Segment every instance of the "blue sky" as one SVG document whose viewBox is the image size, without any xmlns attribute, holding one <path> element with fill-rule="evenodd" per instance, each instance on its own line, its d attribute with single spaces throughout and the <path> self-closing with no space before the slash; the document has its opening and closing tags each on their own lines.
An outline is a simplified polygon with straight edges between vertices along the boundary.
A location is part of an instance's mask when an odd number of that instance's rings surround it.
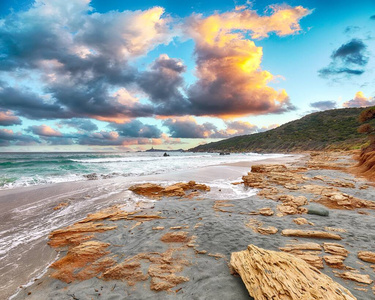
<svg viewBox="0 0 375 300">
<path fill-rule="evenodd" d="M 204 143 L 233 136 L 265 131 L 315 111 L 345 107 L 363 107 L 375 104 L 374 50 L 375 46 L 375 1 L 232 1 L 189 1 L 149 0 L 129 1 L 73 0 L 69 2 L 58 0 L 7 0 L 0 3 L 0 151 L 120 151 L 143 150 L 151 147 L 167 149 L 186 149 Z"/>
</svg>

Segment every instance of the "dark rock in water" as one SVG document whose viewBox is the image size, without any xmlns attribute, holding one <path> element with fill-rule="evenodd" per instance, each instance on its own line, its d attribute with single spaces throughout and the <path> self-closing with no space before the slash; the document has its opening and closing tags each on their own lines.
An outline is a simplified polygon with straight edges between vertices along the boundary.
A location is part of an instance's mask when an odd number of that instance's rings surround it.
<svg viewBox="0 0 375 300">
<path fill-rule="evenodd" d="M 230 153 L 228 152 L 220 152 L 220 155 L 230 155 Z"/>
<path fill-rule="evenodd" d="M 98 175 L 96 173 L 92 173 L 90 174 L 86 174 L 82 176 L 86 178 L 89 180 L 96 180 L 98 179 Z"/>
<path fill-rule="evenodd" d="M 327 210 L 324 206 L 316 204 L 310 204 L 304 207 L 307 208 L 308 212 L 306 213 L 311 214 L 323 216 L 329 216 L 329 210 Z"/>
<path fill-rule="evenodd" d="M 165 152 L 163 155 L 165 157 L 171 156 Z"/>
</svg>

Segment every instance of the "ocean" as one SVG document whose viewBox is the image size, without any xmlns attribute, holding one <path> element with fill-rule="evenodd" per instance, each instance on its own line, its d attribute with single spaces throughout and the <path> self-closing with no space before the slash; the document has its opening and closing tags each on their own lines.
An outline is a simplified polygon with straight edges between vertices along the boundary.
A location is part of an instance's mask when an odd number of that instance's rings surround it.
<svg viewBox="0 0 375 300">
<path fill-rule="evenodd" d="M 279 157 L 279 154 L 257 154 L 253 153 L 235 154 L 221 156 L 217 153 L 200 153 L 178 152 L 169 152 L 170 157 L 163 157 L 163 152 L 102 153 L 76 153 L 69 152 L 65 153 L 0 153 L 0 189 L 66 182 L 94 179 L 98 179 L 114 177 L 134 177 L 148 175 L 162 174 L 194 168 L 231 163 L 242 161 L 252 161 L 266 158 Z"/>
</svg>

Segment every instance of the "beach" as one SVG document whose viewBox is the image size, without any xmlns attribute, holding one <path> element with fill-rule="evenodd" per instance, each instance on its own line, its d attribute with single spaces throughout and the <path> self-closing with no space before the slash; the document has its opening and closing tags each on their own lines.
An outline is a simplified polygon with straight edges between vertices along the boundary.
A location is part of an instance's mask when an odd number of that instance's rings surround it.
<svg viewBox="0 0 375 300">
<path fill-rule="evenodd" d="M 251 161 L 239 161 L 139 177 L 116 177 L 103 180 L 92 180 L 0 190 L 0 202 L 5 209 L 1 216 L 2 229 L 14 235 L 10 230 L 16 230 L 28 236 L 39 232 L 35 239 L 29 239 L 27 243 L 20 242 L 5 254 L 1 281 L 7 284 L 2 288 L 6 299 L 17 291 L 13 299 L 251 299 L 240 277 L 232 274 L 229 262 L 233 252 L 245 250 L 249 244 L 269 250 L 280 251 L 280 247 L 301 243 L 312 242 L 319 244 L 332 243 L 329 239 L 296 237 L 283 235 L 285 229 L 313 230 L 339 235 L 341 239 L 333 241 L 349 251 L 341 268 L 333 267 L 321 258 L 331 254 L 325 249 L 314 255 L 321 259 L 323 267 L 320 271 L 349 290 L 358 299 L 374 299 L 373 284 L 357 282 L 338 277 L 338 273 L 358 271 L 373 281 L 375 273 L 370 264 L 357 258 L 358 251 L 372 251 L 375 247 L 374 211 L 370 203 L 375 195 L 375 188 L 364 179 L 355 177 L 345 170 L 356 163 L 348 153 L 323 155 L 298 154 Z M 127 190 L 131 185 L 149 183 L 158 184 L 164 187 L 179 182 L 192 181 L 210 186 L 210 191 L 195 190 L 185 196 L 165 196 L 148 198 Z M 257 186 L 248 186 L 245 178 L 253 165 L 285 165 L 281 177 L 279 172 L 269 173 L 267 179 Z M 336 195 L 348 195 L 343 206 L 327 205 L 327 198 L 331 197 L 327 191 Z M 292 207 L 287 203 L 305 197 L 307 202 Z M 68 227 L 81 235 L 72 237 L 66 236 Z M 329 215 L 305 213 L 310 210 L 328 211 Z M 55 232 L 51 236 L 52 247 L 47 245 L 49 232 Z M 363 206 L 350 207 L 354 200 Z M 297 218 L 304 218 L 307 223 L 295 222 Z M 74 265 L 78 256 L 83 264 Z M 86 229 L 93 226 L 99 229 Z M 52 268 L 46 268 L 53 262 Z"/>
</svg>

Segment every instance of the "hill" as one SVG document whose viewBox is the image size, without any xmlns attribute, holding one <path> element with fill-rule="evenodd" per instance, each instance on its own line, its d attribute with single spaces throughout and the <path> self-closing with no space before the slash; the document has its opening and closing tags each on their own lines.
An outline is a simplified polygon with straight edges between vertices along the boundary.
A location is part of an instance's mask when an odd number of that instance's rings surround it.
<svg viewBox="0 0 375 300">
<path fill-rule="evenodd" d="M 277 128 L 264 132 L 241 136 L 234 137 L 220 141 L 198 146 L 189 150 L 196 152 L 215 152 L 219 151 L 232 152 L 290 152 L 310 150 L 340 150 L 338 149 L 346 150 L 357 149 L 366 144 L 366 136 L 357 132 L 359 125 L 358 117 L 363 108 L 343 108 L 313 113 L 305 116 L 300 119 L 284 124 Z"/>
</svg>

